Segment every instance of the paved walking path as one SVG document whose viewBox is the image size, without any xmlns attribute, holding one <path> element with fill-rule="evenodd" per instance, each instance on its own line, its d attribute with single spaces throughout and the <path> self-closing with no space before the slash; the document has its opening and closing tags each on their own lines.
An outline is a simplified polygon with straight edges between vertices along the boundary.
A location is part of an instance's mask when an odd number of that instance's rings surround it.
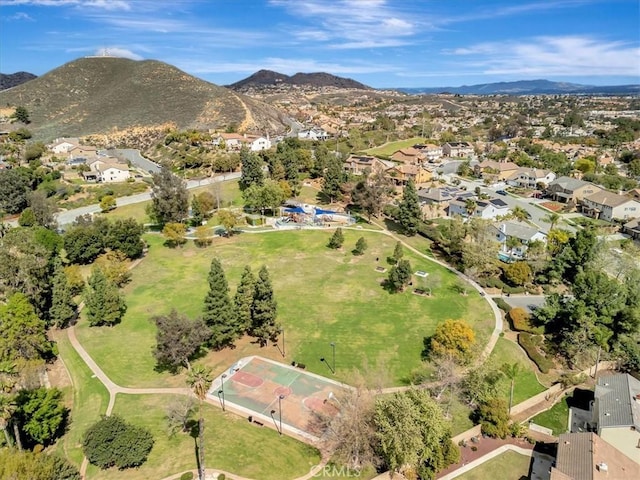
<svg viewBox="0 0 640 480">
<path fill-rule="evenodd" d="M 135 395 L 154 394 L 168 394 L 193 395 L 189 388 L 129 388 L 118 385 L 109 378 L 79 342 L 76 335 L 75 325 L 66 330 L 70 343 L 93 373 L 105 386 L 109 394 L 109 401 L 106 411 L 106 415 L 110 415 L 113 410 L 117 394 L 131 394 Z M 484 296 L 491 306 L 495 319 L 495 326 L 488 343 L 482 353 L 482 359 L 487 358 L 494 348 L 503 326 L 502 314 L 493 301 L 476 282 L 448 265 L 419 251 L 379 224 L 372 222 L 383 230 L 365 229 L 369 231 L 379 233 L 394 238 L 414 253 L 451 271 L 470 284 Z M 325 459 L 307 474 L 294 480 L 307 480 L 313 477 L 327 463 Z M 409 386 L 383 388 L 380 392 L 384 394 L 404 391 L 413 387 Z M 86 478 L 86 470 L 89 462 L 84 457 L 80 472 L 82 479 Z M 212 474 L 218 472 L 239 480 L 249 480 L 242 477 L 218 470 L 211 469 Z M 431 382 L 423 387 L 435 386 L 440 382 Z M 133 268 L 140 263 L 141 259 L 133 263 L 129 268 Z M 179 478 L 180 474 L 176 474 L 164 480 Z M 262 231 L 254 233 L 264 233 L 270 231 Z"/>
</svg>

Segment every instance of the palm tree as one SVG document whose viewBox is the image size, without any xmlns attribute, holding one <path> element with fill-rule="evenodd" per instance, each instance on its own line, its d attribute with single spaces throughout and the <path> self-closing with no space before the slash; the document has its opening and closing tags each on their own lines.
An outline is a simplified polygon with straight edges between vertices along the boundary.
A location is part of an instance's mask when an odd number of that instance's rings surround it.
<svg viewBox="0 0 640 480">
<path fill-rule="evenodd" d="M 15 363 L 7 361 L 2 361 L 4 362 L 0 362 L 0 393 L 10 393 L 13 389 L 16 383 L 16 379 L 18 375 Z"/>
<path fill-rule="evenodd" d="M 472 199 L 467 199 L 465 202 L 465 207 L 467 215 L 470 217 L 472 216 L 476 209 L 477 205 L 476 201 Z"/>
<path fill-rule="evenodd" d="M 512 217 L 520 222 L 525 220 L 529 218 L 529 213 L 523 208 L 519 206 L 515 206 L 511 211 L 511 215 Z"/>
<path fill-rule="evenodd" d="M 16 404 L 13 398 L 7 395 L 0 395 L 0 429 L 2 429 L 8 446 L 12 445 L 11 439 L 8 431 L 8 427 L 11 420 L 16 410 Z"/>
<path fill-rule="evenodd" d="M 597 379 L 597 373 L 602 349 L 608 352 L 609 346 L 608 342 L 614 332 L 604 328 L 596 328 L 592 334 L 592 338 L 594 342 L 598 347 L 597 356 L 595 366 L 594 374 L 594 378 Z"/>
<path fill-rule="evenodd" d="M 519 363 L 515 362 L 513 364 L 505 363 L 500 367 L 501 373 L 505 375 L 511 382 L 510 391 L 509 410 L 509 414 L 511 413 L 515 380 L 520 372 L 521 368 Z"/>
<path fill-rule="evenodd" d="M 550 213 L 541 219 L 550 224 L 550 230 L 553 230 L 559 223 L 562 219 L 562 217 L 558 214 L 554 212 Z"/>
<path fill-rule="evenodd" d="M 519 238 L 512 236 L 508 236 L 505 242 L 505 245 L 508 251 L 510 256 L 512 256 L 515 249 L 521 246 L 521 242 Z"/>
<path fill-rule="evenodd" d="M 202 405 L 212 381 L 211 370 L 200 365 L 197 365 L 188 372 L 187 384 L 192 388 L 194 394 L 199 400 L 199 415 L 198 430 L 199 434 L 198 445 L 199 475 L 199 480 L 205 480 L 204 445 L 203 437 L 204 431 L 204 421 L 201 409 Z"/>
</svg>

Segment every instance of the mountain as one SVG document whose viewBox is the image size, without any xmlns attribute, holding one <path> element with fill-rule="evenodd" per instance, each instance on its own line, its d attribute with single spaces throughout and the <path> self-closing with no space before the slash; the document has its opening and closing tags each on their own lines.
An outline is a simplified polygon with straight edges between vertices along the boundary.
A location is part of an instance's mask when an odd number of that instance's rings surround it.
<svg viewBox="0 0 640 480">
<path fill-rule="evenodd" d="M 640 93 L 640 85 L 599 86 L 585 85 L 562 82 L 555 82 L 542 79 L 538 80 L 528 80 L 509 82 L 502 82 L 455 87 L 401 88 L 396 90 L 411 94 L 436 94 L 441 93 L 483 95 L 503 94 L 518 95 L 549 94 L 604 94 L 608 95 L 617 94 L 623 95 Z"/>
<path fill-rule="evenodd" d="M 37 76 L 28 72 L 21 72 L 23 71 L 10 74 L 4 74 L 0 73 L 0 91 L 14 87 L 29 81 L 33 79 L 37 78 Z"/>
<path fill-rule="evenodd" d="M 31 122 L 29 128 L 37 139 L 50 139 L 62 136 L 82 136 L 94 133 L 104 133 L 136 127 L 173 123 L 180 129 L 195 128 L 199 129 L 218 128 L 235 125 L 239 131 L 255 130 L 285 131 L 283 115 L 271 106 L 192 76 L 170 65 L 154 60 L 137 61 L 111 57 L 87 57 L 70 62 L 35 79 L 12 89 L 0 92 L 0 104 L 26 107 L 30 114 Z"/>
<path fill-rule="evenodd" d="M 261 70 L 248 77 L 228 86 L 235 90 L 241 90 L 253 87 L 273 86 L 282 84 L 289 85 L 303 85 L 315 87 L 334 87 L 346 89 L 370 89 L 370 87 L 351 79 L 337 76 L 325 72 L 307 73 L 297 73 L 291 76 L 268 70 Z"/>
</svg>

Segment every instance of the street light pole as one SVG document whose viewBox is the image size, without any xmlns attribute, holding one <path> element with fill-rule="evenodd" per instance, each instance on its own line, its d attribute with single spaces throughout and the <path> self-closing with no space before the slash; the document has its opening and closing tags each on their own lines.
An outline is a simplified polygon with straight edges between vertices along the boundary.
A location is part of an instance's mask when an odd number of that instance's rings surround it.
<svg viewBox="0 0 640 480">
<path fill-rule="evenodd" d="M 279 432 L 281 436 L 282 434 L 282 400 L 284 399 L 284 395 L 282 394 L 280 394 L 278 398 L 279 402 L 279 419 L 280 425 Z"/>
<path fill-rule="evenodd" d="M 220 398 L 223 412 L 225 411 L 225 407 L 224 388 L 224 380 L 227 376 L 227 374 L 222 374 L 221 377 L 221 388 L 218 392 L 219 400 Z"/>
<path fill-rule="evenodd" d="M 335 342 L 331 342 L 330 345 L 332 347 L 333 355 L 333 372 L 335 375 L 336 367 L 336 351 L 335 346 L 336 348 Z"/>
</svg>

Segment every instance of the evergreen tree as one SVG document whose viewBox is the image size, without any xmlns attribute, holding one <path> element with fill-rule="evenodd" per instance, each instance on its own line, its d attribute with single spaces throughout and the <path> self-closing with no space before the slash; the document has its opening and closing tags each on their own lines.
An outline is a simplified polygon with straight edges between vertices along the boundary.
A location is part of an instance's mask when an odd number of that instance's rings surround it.
<svg viewBox="0 0 640 480">
<path fill-rule="evenodd" d="M 389 272 L 387 280 L 387 285 L 390 290 L 394 292 L 402 292 L 410 282 L 411 278 L 411 266 L 409 260 L 400 260 L 397 265 L 393 266 Z"/>
<path fill-rule="evenodd" d="M 405 234 L 409 236 L 413 236 L 417 233 L 419 224 L 422 216 L 417 192 L 413 180 L 409 180 L 404 188 L 402 200 L 399 205 L 398 220 Z"/>
<path fill-rule="evenodd" d="M 124 299 L 121 296 L 116 285 L 109 281 L 101 269 L 95 267 L 88 281 L 88 286 L 85 296 L 85 309 L 88 321 L 91 326 L 101 326 L 103 325 L 112 326 L 120 322 L 127 309 Z"/>
<path fill-rule="evenodd" d="M 264 180 L 264 174 L 262 170 L 262 160 L 254 153 L 250 152 L 247 148 L 243 147 L 240 153 L 241 167 L 241 177 L 239 181 L 240 189 L 243 191 L 253 185 L 262 185 Z"/>
<path fill-rule="evenodd" d="M 402 245 L 400 241 L 398 241 L 395 246 L 392 258 L 395 260 L 396 264 L 402 259 L 404 252 L 403 254 L 403 249 Z"/>
<path fill-rule="evenodd" d="M 209 291 L 206 296 L 203 317 L 204 320 L 211 330 L 211 336 L 210 343 L 214 348 L 219 349 L 233 344 L 234 340 L 239 337 L 242 332 L 229 295 L 229 289 L 222 266 L 219 260 L 215 258 L 212 261 L 208 279 L 209 285 Z"/>
<path fill-rule="evenodd" d="M 77 306 L 72 297 L 71 289 L 68 283 L 68 280 L 59 257 L 57 257 L 54 264 L 54 271 L 52 285 L 52 305 L 49 311 L 49 316 L 50 322 L 59 328 L 65 328 L 76 317 L 77 311 Z"/>
<path fill-rule="evenodd" d="M 342 158 L 335 156 L 330 156 L 323 175 L 323 181 L 322 193 L 329 197 L 331 203 L 340 197 L 342 184 L 345 180 L 345 175 Z"/>
<path fill-rule="evenodd" d="M 337 249 L 341 248 L 344 242 L 344 236 L 341 228 L 337 228 L 333 235 L 332 236 L 329 242 L 328 247 L 333 249 Z"/>
<path fill-rule="evenodd" d="M 251 312 L 254 295 L 256 279 L 251 270 L 250 266 L 246 265 L 244 270 L 234 299 L 237 321 L 243 332 L 245 332 L 251 327 Z"/>
<path fill-rule="evenodd" d="M 276 321 L 277 311 L 277 307 L 268 271 L 266 266 L 262 266 L 259 272 L 254 291 L 253 301 L 251 309 L 251 322 L 250 334 L 258 339 L 259 346 L 265 346 L 268 341 L 276 342 L 280 330 L 280 326 Z"/>
<path fill-rule="evenodd" d="M 367 248 L 367 243 L 364 237 L 360 237 L 356 243 L 355 248 L 353 253 L 356 255 L 363 255 L 365 251 Z"/>
<path fill-rule="evenodd" d="M 173 174 L 170 170 L 163 168 L 160 172 L 153 174 L 153 179 L 154 185 L 151 192 L 152 202 L 149 206 L 147 212 L 159 225 L 163 226 L 168 223 L 176 223 L 181 222 L 188 216 L 189 198 L 185 181 Z"/>
</svg>

